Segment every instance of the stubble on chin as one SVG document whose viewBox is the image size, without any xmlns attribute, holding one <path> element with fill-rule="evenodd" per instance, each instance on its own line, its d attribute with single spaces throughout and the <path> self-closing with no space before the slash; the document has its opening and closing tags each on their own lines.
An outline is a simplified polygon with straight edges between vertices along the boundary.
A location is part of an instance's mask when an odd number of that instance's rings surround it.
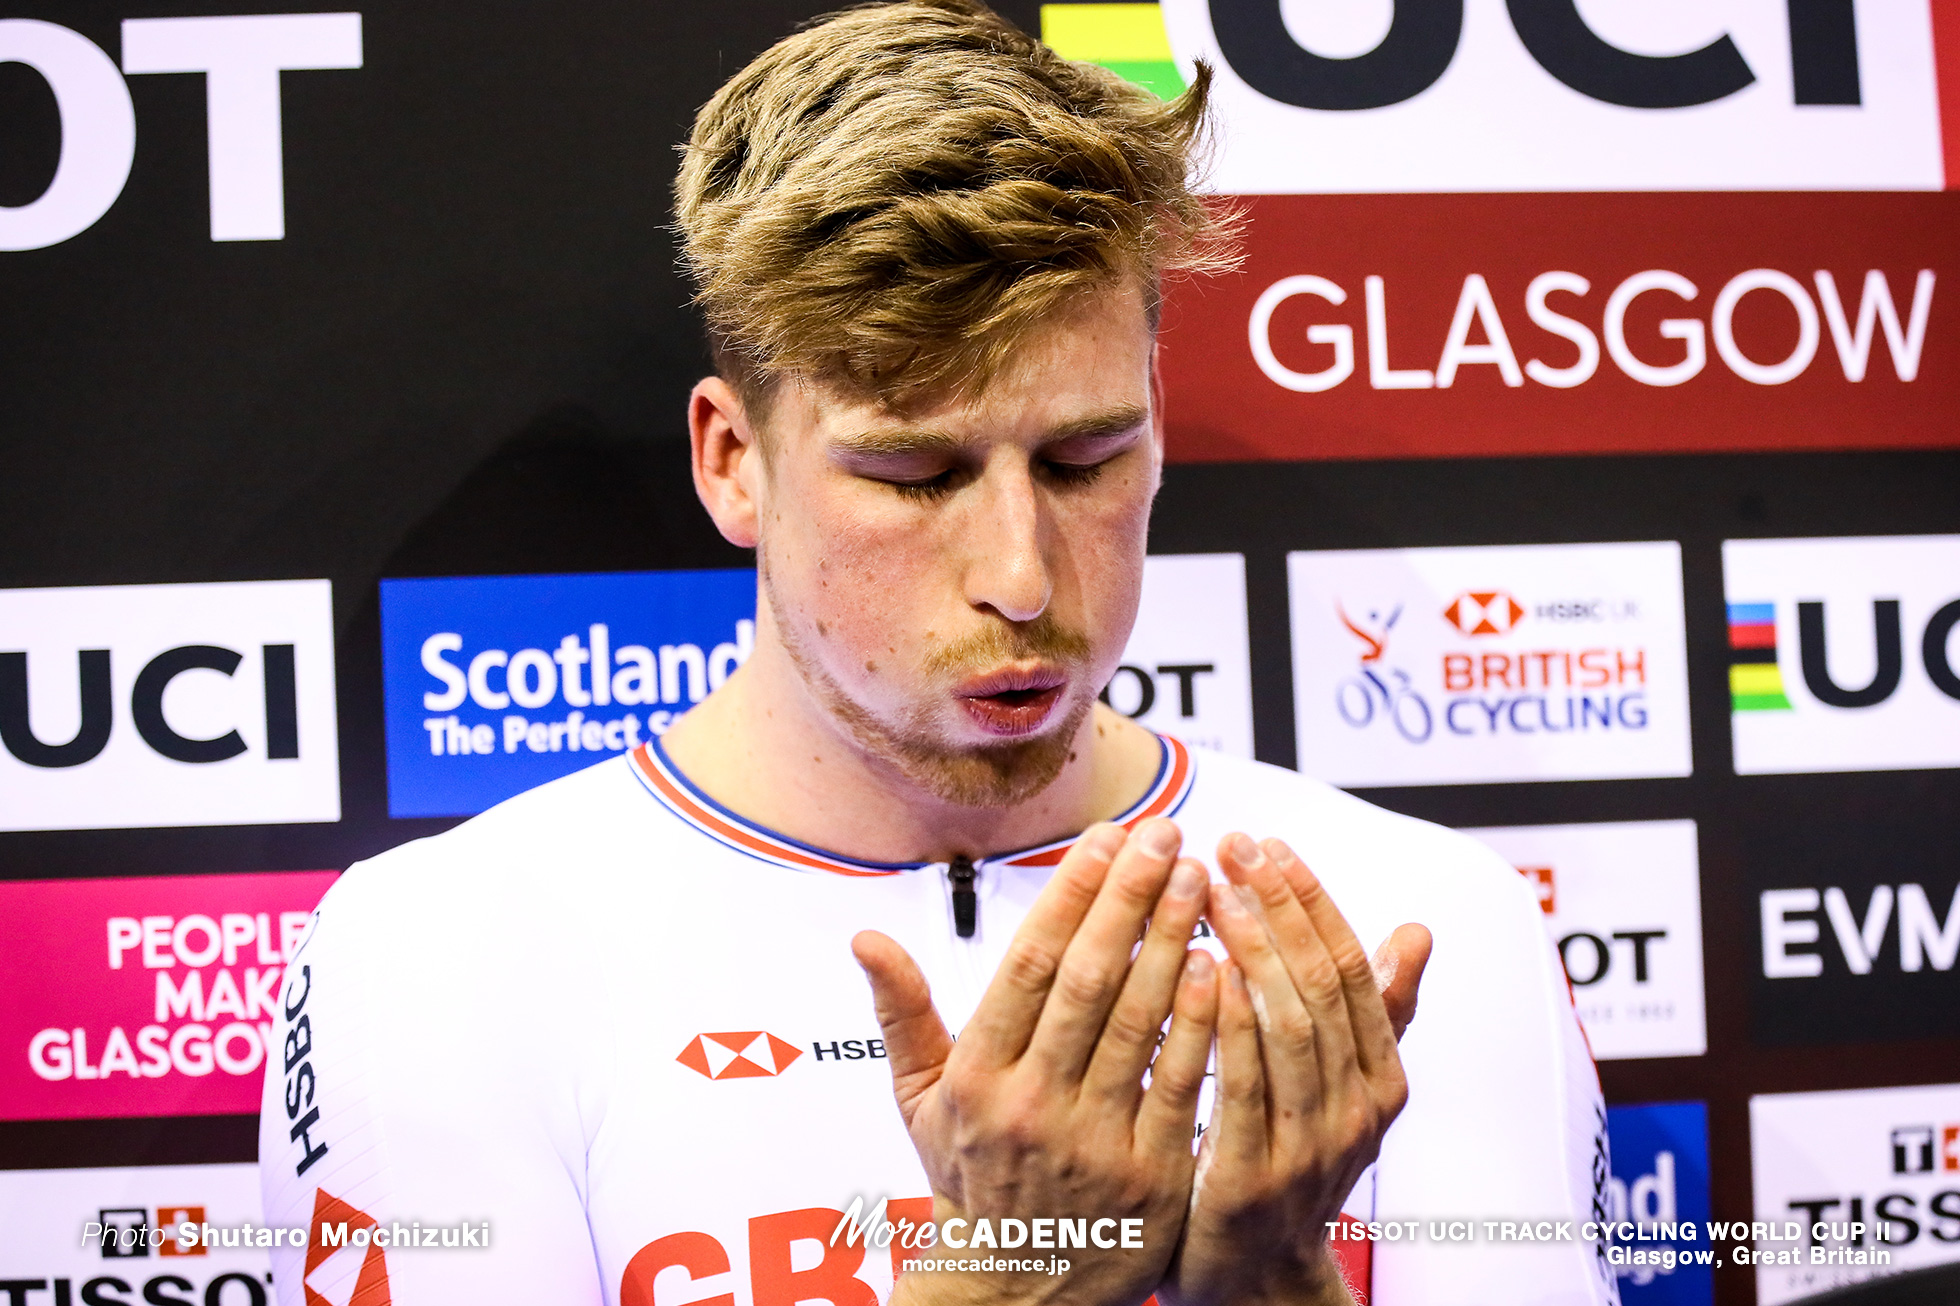
<svg viewBox="0 0 1960 1306">
<path fill-rule="evenodd" d="M 984 745 L 952 745 L 942 735 L 930 706 L 921 704 L 895 721 L 882 718 L 851 697 L 806 646 L 797 623 L 778 602 L 767 566 L 759 568 L 785 652 L 818 702 L 862 751 L 891 768 L 905 781 L 947 803 L 974 808 L 1008 808 L 1027 801 L 1053 783 L 1069 760 L 1077 735 L 1095 700 L 1078 689 L 1057 720 L 1033 737 Z M 963 672 L 985 672 L 1005 661 L 1038 656 L 1079 670 L 1088 664 L 1090 648 L 1087 638 L 1043 615 L 1018 627 L 1001 621 L 937 649 L 926 660 L 925 671 L 933 681 L 956 682 Z"/>
</svg>

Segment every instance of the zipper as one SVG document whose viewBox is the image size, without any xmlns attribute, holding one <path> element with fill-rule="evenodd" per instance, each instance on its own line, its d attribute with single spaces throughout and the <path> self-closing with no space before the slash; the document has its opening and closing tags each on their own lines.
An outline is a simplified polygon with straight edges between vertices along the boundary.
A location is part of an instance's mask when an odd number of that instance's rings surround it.
<svg viewBox="0 0 1960 1306">
<path fill-rule="evenodd" d="M 947 865 L 947 875 L 952 888 L 951 895 L 956 935 L 962 939 L 973 939 L 977 928 L 977 895 L 975 891 L 977 872 L 971 859 L 963 854 L 956 854 Z"/>
</svg>

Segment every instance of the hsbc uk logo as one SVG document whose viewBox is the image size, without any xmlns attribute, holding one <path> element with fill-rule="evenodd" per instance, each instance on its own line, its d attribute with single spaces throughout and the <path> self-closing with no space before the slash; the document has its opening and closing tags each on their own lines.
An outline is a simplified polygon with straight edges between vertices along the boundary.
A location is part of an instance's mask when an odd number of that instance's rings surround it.
<svg viewBox="0 0 1960 1306">
<path fill-rule="evenodd" d="M 1460 594 L 1444 611 L 1444 616 L 1460 633 L 1472 636 L 1506 634 L 1525 617 L 1525 609 L 1510 595 L 1502 591 L 1483 591 Z"/>
</svg>

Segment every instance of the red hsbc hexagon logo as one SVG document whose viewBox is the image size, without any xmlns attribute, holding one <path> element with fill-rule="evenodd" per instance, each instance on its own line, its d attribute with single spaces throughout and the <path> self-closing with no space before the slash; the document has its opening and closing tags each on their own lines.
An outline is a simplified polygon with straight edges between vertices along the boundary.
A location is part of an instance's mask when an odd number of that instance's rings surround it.
<svg viewBox="0 0 1960 1306">
<path fill-rule="evenodd" d="M 1463 634 L 1475 636 L 1508 633 L 1525 615 L 1525 609 L 1510 595 L 1501 591 L 1467 592 L 1457 597 L 1444 611 L 1443 616 Z"/>
<path fill-rule="evenodd" d="M 779 1074 L 803 1054 L 800 1049 L 765 1031 L 705 1033 L 696 1036 L 677 1057 L 677 1061 L 707 1078 L 715 1080 L 754 1077 L 772 1077 Z"/>
</svg>

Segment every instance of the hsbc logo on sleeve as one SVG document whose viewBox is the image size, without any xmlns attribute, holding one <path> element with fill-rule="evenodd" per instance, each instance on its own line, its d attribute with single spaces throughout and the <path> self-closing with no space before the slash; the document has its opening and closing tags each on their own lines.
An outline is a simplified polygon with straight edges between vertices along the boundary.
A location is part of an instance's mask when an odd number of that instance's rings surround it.
<svg viewBox="0 0 1960 1306">
<path fill-rule="evenodd" d="M 1739 774 L 1856 771 L 1960 766 L 1960 589 L 1960 535 L 1725 541 L 1722 551 L 1727 595 L 1734 765 Z"/>
<path fill-rule="evenodd" d="M 1600 1060 L 1703 1055 L 1706 1041 L 1696 824 L 1686 820 L 1488 828 L 1465 831 L 1513 862 L 1534 886 L 1572 988 L 1574 1005 L 1595 1057 Z"/>
<path fill-rule="evenodd" d="M 1874 1277 L 1960 1260 L 1960 1161 L 1952 1154 L 1960 1112 L 1960 1085 L 1940 1085 L 1763 1095 L 1749 1099 L 1755 1220 L 1768 1223 L 1787 1240 L 1759 1244 L 1759 1251 L 1795 1252 L 1799 1264 L 1757 1264 L 1757 1299 L 1765 1306 L 1777 1306 Z"/>
<path fill-rule="evenodd" d="M 1224 124 L 1213 183 L 1226 193 L 1562 190 L 1935 189 L 1944 181 L 1933 28 L 1927 0 L 1848 0 L 1820 5 L 1751 0 L 1717 6 L 1637 0 L 1464 0 L 1308 6 L 1269 0 L 1169 0 L 1161 7 L 1169 53 L 1186 78 L 1199 58 L 1219 69 L 1214 97 Z"/>
<path fill-rule="evenodd" d="M 335 821 L 340 817 L 330 583 L 318 580 L 0 591 L 0 830 L 31 830 Z"/>
<path fill-rule="evenodd" d="M 711 1080 L 778 1076 L 802 1055 L 801 1049 L 765 1031 L 704 1033 L 691 1040 L 675 1060 Z"/>
</svg>

